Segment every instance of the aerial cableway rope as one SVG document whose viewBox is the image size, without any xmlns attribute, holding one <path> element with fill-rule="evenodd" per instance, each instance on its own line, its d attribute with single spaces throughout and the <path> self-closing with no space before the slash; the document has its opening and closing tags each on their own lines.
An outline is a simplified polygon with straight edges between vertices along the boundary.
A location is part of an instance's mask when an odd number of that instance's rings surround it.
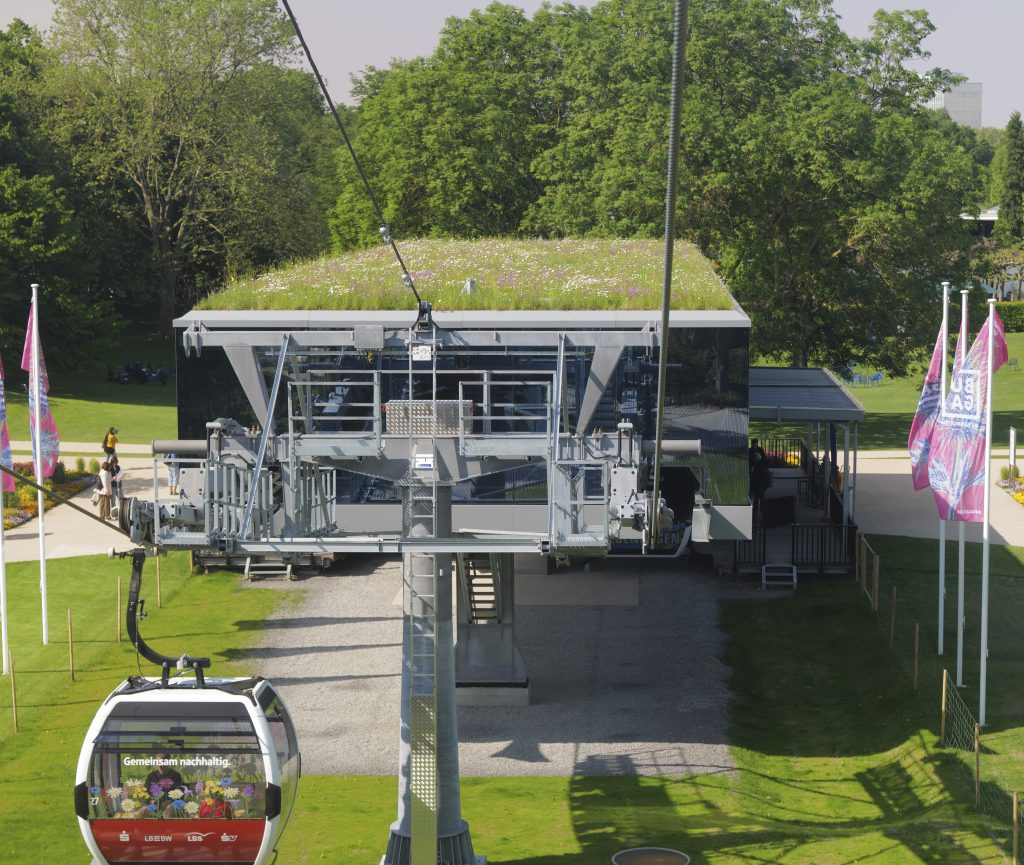
<svg viewBox="0 0 1024 865">
<path fill-rule="evenodd" d="M 309 49 L 297 20 L 287 0 L 280 0 L 290 20 L 307 59 L 319 85 L 322 94 L 342 136 L 374 209 L 383 241 L 391 247 L 402 271 L 402 282 L 412 291 L 421 310 L 423 302 L 386 223 L 380 206 L 353 146 L 324 81 Z"/>
</svg>

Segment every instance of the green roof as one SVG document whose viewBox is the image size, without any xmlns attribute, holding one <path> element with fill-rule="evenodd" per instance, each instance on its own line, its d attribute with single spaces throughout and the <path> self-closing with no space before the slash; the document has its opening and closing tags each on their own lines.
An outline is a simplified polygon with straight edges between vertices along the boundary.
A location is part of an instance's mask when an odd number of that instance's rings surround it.
<svg viewBox="0 0 1024 865">
<path fill-rule="evenodd" d="M 422 298 L 432 303 L 435 310 L 660 310 L 664 243 L 654 240 L 620 239 L 522 240 L 500 239 L 461 240 L 421 239 L 401 242 L 398 247 Z M 415 308 L 414 296 L 402 283 L 401 271 L 389 246 L 380 246 L 291 265 L 253 278 L 234 280 L 198 304 L 199 309 L 222 310 L 402 310 Z M 674 250 L 672 309 L 713 310 L 732 309 L 733 301 L 711 264 L 692 244 L 679 241 Z M 469 278 L 475 279 L 476 293 L 462 292 Z"/>
</svg>

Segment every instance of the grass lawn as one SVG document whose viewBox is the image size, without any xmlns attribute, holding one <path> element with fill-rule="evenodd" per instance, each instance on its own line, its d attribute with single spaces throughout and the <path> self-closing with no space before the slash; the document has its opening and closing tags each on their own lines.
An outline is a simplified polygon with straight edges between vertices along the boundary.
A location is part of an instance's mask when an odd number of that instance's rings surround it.
<svg viewBox="0 0 1024 865">
<path fill-rule="evenodd" d="M 148 444 L 153 438 L 172 438 L 177 436 L 176 391 L 173 377 L 164 387 L 158 384 L 120 384 L 107 381 L 107 365 L 121 369 L 124 359 L 134 359 L 147 363 L 162 364 L 169 369 L 174 368 L 174 354 L 170 339 L 144 335 L 131 335 L 124 340 L 119 354 L 100 360 L 96 364 L 70 370 L 53 367 L 50 371 L 50 404 L 63 442 L 96 442 L 94 450 L 98 455 L 100 442 L 109 425 L 118 427 L 120 440 L 125 443 Z M 19 383 L 27 383 L 27 374 L 19 372 L 6 389 L 8 418 L 11 440 L 26 441 L 30 439 L 27 397 Z M 55 349 L 44 345 L 44 351 L 55 354 Z"/>
<path fill-rule="evenodd" d="M 1024 790 L 1024 647 L 1019 624 L 1020 612 L 1024 607 L 1024 547 L 991 546 L 990 555 L 989 645 L 986 723 L 983 733 L 983 777 L 993 778 L 988 769 L 1002 777 L 1003 795 Z M 955 675 L 958 543 L 947 540 L 944 655 L 937 656 L 938 565 L 938 541 L 875 535 L 868 540 L 881 558 L 882 596 L 889 598 L 893 584 L 897 589 L 897 618 L 903 624 L 899 631 L 906 636 L 900 649 L 904 661 L 913 656 L 909 635 L 913 622 L 921 622 L 922 670 L 929 670 L 933 679 L 938 679 L 944 666 Z M 980 584 L 982 544 L 966 544 L 965 563 L 964 687 L 959 694 L 977 718 L 980 656 Z M 883 632 L 889 622 L 883 610 Z"/>
<path fill-rule="evenodd" d="M 950 863 L 1002 862 L 1002 854 L 969 806 L 952 803 L 943 784 L 952 784 L 967 802 L 971 794 L 953 757 L 933 753 L 932 719 L 922 712 L 850 583 L 803 586 L 795 597 L 728 603 L 721 619 L 731 641 L 724 661 L 734 669 L 730 730 L 736 772 L 685 779 L 623 778 L 468 778 L 463 781 L 463 813 L 470 823 L 476 848 L 492 862 L 581 865 L 608 861 L 615 850 L 643 843 L 676 847 L 707 863 L 916 863 L 922 860 Z M 128 576 L 128 563 L 83 557 L 50 562 L 51 646 L 40 646 L 37 571 L 33 564 L 9 565 L 10 601 L 22 732 L 13 735 L 7 681 L 0 690 L 0 815 L 0 861 L 14 865 L 35 865 L 40 857 L 38 838 L 46 838 L 46 862 L 87 862 L 71 808 L 71 787 L 82 735 L 97 705 L 113 685 L 137 668 L 127 643 L 114 644 L 116 575 Z M 187 576 L 185 556 L 173 556 L 163 562 L 164 608 L 152 609 L 144 630 L 158 651 L 226 656 L 258 635 L 244 623 L 264 619 L 276 603 L 289 603 L 299 593 L 240 587 L 236 575 Z M 392 777 L 307 777 L 281 851 L 281 863 L 378 862 L 395 812 L 396 780 Z M 69 682 L 63 622 L 68 605 L 75 614 L 77 682 Z M 147 565 L 146 596 L 154 601 L 153 562 Z M 220 660 L 215 672 L 253 672 Z"/>
<path fill-rule="evenodd" d="M 989 840 L 982 822 L 969 808 L 951 803 L 942 783 L 952 783 L 965 798 L 970 795 L 952 756 L 933 754 L 935 739 L 921 710 L 848 583 L 802 587 L 796 597 L 729 603 L 723 611 L 723 624 L 731 639 L 726 660 L 734 670 L 732 686 L 736 696 L 729 730 L 737 772 L 683 779 L 631 778 L 466 778 L 462 785 L 463 814 L 470 823 L 475 849 L 491 862 L 536 865 L 585 865 L 608 862 L 615 851 L 631 846 L 658 845 L 684 850 L 698 863 L 919 863 L 1003 862 L 1002 852 Z M 319 861 L 376 862 L 382 852 L 395 808 L 395 781 L 391 778 L 306 778 L 293 828 L 284 838 L 280 857 L 287 863 L 310 863 Z"/>
<path fill-rule="evenodd" d="M 850 392 L 864 407 L 867 415 L 858 432 L 858 442 L 860 450 L 905 449 L 909 430 L 919 399 L 924 377 L 923 373 L 897 380 L 886 377 L 880 386 L 868 387 L 849 387 Z M 1024 430 L 1024 369 L 1013 371 L 1004 367 L 995 374 L 993 417 L 995 446 L 1008 447 L 1009 427 L 1014 426 L 1019 430 Z M 780 425 L 763 422 L 751 423 L 751 435 L 767 438 L 780 435 L 806 437 L 806 426 Z M 1011 358 L 1016 357 L 1024 361 L 1024 333 L 1007 334 L 1008 353 Z M 874 370 L 858 370 L 863 374 Z"/>
<path fill-rule="evenodd" d="M 117 682 L 138 671 L 134 652 L 127 640 L 116 644 L 116 584 L 121 575 L 126 599 L 130 562 L 100 557 L 56 559 L 48 563 L 50 646 L 42 646 L 37 563 L 7 564 L 11 635 L 18 694 L 19 733 L 13 733 L 9 676 L 0 678 L 0 861 L 7 863 L 87 863 L 89 858 L 77 826 L 72 803 L 74 775 L 84 734 L 98 706 Z M 188 576 L 187 555 L 177 553 L 161 561 L 163 609 L 156 609 L 155 562 L 148 560 L 144 585 L 148 616 L 142 630 L 157 651 L 212 656 L 216 674 L 249 672 L 216 658 L 252 639 L 253 633 L 236 629 L 234 622 L 264 618 L 282 596 L 274 590 L 240 588 L 234 575 Z M 74 623 L 76 682 L 69 681 L 66 609 L 72 609 Z"/>
</svg>

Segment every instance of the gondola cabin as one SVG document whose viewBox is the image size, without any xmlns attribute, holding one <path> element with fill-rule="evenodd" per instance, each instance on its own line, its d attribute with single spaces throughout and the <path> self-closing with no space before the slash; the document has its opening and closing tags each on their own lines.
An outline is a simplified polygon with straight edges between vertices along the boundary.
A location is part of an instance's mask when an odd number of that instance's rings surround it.
<svg viewBox="0 0 1024 865">
<path fill-rule="evenodd" d="M 260 678 L 234 679 L 207 678 L 202 686 L 193 678 L 171 678 L 164 686 L 159 679 L 132 677 L 120 685 L 106 700 L 89 729 L 78 764 L 75 792 L 76 811 L 83 836 L 96 861 L 106 865 L 144 863 L 209 863 L 259 865 L 273 860 L 275 847 L 291 813 L 300 774 L 300 757 L 292 718 L 271 683 Z"/>
</svg>

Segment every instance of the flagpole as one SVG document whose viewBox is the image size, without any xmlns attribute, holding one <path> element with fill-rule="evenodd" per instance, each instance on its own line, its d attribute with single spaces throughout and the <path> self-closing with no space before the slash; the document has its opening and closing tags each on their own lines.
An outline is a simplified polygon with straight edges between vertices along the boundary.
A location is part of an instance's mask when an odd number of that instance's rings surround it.
<svg viewBox="0 0 1024 865">
<path fill-rule="evenodd" d="M 3 509 L 2 504 L 3 498 L 2 483 L 0 483 L 0 648 L 3 654 L 3 675 L 9 674 L 9 648 L 8 613 L 6 583 L 6 567 L 4 539 Z"/>
<path fill-rule="evenodd" d="M 984 466 L 982 575 L 980 655 L 979 724 L 984 727 L 986 716 L 988 637 L 988 612 L 989 590 L 991 467 L 991 453 L 993 414 L 993 372 L 995 333 L 994 315 L 996 302 L 994 298 L 988 300 L 989 307 L 987 351 L 987 376 L 985 461 Z"/>
<path fill-rule="evenodd" d="M 939 517 L 939 562 L 938 605 L 938 639 L 937 653 L 942 656 L 944 649 L 944 609 L 946 566 L 946 521 Z M 943 293 L 942 340 L 943 354 L 940 378 L 940 391 L 939 414 L 941 419 L 944 411 L 947 389 L 948 320 L 950 283 L 946 281 L 942 282 Z"/>
<path fill-rule="evenodd" d="M 958 564 L 957 629 L 957 658 L 955 683 L 957 687 L 963 687 L 963 659 L 965 615 L 965 523 L 961 520 L 958 525 L 959 535 Z M 969 290 L 961 289 L 961 339 L 964 343 L 962 351 L 967 352 L 967 323 Z"/>
<path fill-rule="evenodd" d="M 43 487 L 43 473 L 41 443 L 41 390 L 40 357 L 38 329 L 39 314 L 38 303 L 38 284 L 32 284 L 32 332 L 31 336 L 32 352 L 32 370 L 34 405 L 34 435 L 35 469 L 36 481 L 39 486 Z M 41 605 L 42 615 L 42 644 L 48 646 L 48 621 L 44 513 L 44 495 L 41 489 L 37 491 L 38 516 Z"/>
</svg>

